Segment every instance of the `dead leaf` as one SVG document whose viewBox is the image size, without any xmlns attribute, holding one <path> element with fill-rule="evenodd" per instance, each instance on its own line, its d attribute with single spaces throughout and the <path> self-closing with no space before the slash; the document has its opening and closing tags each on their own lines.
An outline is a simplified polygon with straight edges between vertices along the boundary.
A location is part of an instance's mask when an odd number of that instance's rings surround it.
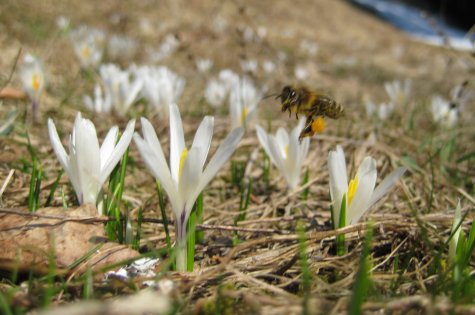
<svg viewBox="0 0 475 315">
<path fill-rule="evenodd" d="M 58 315 L 62 314 L 77 315 L 112 314 L 117 315 L 125 314 L 129 315 L 138 314 L 169 314 L 171 307 L 171 300 L 163 294 L 149 289 L 145 289 L 133 295 L 122 297 L 104 302 L 98 301 L 83 301 L 62 306 L 53 309 L 40 312 L 41 315 Z"/>
<path fill-rule="evenodd" d="M 8 87 L 8 86 L 1 89 L 0 90 L 0 99 L 26 99 L 27 97 L 26 93 L 23 91 L 12 87 Z"/>
<path fill-rule="evenodd" d="M 98 216 L 96 208 L 91 205 L 84 205 L 77 208 L 42 208 L 31 214 L 25 209 L 4 210 L 0 212 L 0 269 L 12 271 L 16 270 L 23 272 L 33 269 L 36 273 L 43 274 L 48 273 L 48 267 L 51 257 L 55 257 L 55 262 L 58 273 L 75 274 L 81 274 L 89 268 L 96 270 L 108 265 L 139 256 L 139 253 L 125 246 L 114 243 L 106 243 L 102 244 L 98 241 L 106 240 L 104 229 L 104 217 Z M 73 268 L 67 268 L 84 257 L 88 254 L 92 255 Z M 90 253 L 94 247 L 98 247 L 95 252 Z"/>
</svg>

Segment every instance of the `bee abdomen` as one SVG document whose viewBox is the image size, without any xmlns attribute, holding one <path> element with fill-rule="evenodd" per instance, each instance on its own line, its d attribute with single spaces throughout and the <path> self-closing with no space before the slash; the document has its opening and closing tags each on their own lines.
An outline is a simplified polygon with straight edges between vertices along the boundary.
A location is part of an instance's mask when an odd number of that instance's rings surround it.
<svg viewBox="0 0 475 315">
<path fill-rule="evenodd" d="M 320 96 L 316 101 L 316 105 L 318 105 L 314 107 L 317 109 L 314 113 L 314 115 L 319 115 L 329 117 L 327 118 L 337 119 L 343 116 L 344 114 L 344 108 L 338 103 L 333 99 L 327 96 Z"/>
<path fill-rule="evenodd" d="M 344 108 L 340 105 L 342 104 L 336 103 L 334 100 L 333 103 L 329 106 L 331 107 L 327 110 L 327 114 L 326 116 L 333 119 L 337 119 L 343 116 L 344 114 Z"/>
</svg>

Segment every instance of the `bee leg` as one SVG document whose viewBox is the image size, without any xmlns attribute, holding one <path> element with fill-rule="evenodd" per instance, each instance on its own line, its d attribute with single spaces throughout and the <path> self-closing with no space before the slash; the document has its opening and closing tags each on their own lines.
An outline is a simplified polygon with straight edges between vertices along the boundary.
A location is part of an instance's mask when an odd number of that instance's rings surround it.
<svg viewBox="0 0 475 315">
<path fill-rule="evenodd" d="M 315 134 L 312 129 L 313 120 L 312 117 L 308 117 L 306 123 L 305 127 L 302 130 L 299 136 L 299 143 L 301 143 L 303 139 L 303 138 L 307 137 L 312 136 Z"/>
<path fill-rule="evenodd" d="M 314 134 L 311 130 L 307 130 L 306 129 L 302 130 L 299 136 L 298 141 L 299 139 L 299 144 L 301 143 L 304 138 L 313 136 Z"/>
</svg>

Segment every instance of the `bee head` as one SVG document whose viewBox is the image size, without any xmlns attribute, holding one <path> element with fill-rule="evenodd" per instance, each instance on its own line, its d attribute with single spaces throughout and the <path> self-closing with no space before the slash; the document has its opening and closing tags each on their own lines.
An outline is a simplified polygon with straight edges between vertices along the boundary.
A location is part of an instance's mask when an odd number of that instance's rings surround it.
<svg viewBox="0 0 475 315">
<path fill-rule="evenodd" d="M 284 112 L 288 110 L 290 110 L 291 105 L 295 104 L 296 103 L 298 99 L 298 95 L 294 88 L 290 86 L 285 86 L 282 91 L 282 93 L 278 96 L 281 98 L 282 108 L 282 112 Z"/>
</svg>

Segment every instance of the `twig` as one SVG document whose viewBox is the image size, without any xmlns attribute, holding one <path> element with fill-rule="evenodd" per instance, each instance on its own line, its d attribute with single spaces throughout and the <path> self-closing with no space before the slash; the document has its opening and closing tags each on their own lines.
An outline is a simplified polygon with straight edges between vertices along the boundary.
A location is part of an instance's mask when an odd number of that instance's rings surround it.
<svg viewBox="0 0 475 315">
<path fill-rule="evenodd" d="M 20 47 L 14 61 L 14 63 L 11 70 L 7 80 L 4 85 L 4 86 L 0 88 L 0 92 L 9 84 L 11 80 L 16 69 L 16 67 L 18 63 L 19 58 L 21 54 L 22 48 Z"/>
<path fill-rule="evenodd" d="M 10 181 L 15 171 L 14 169 L 11 169 L 0 190 L 0 198 L 2 197 L 4 192 Z"/>
</svg>

